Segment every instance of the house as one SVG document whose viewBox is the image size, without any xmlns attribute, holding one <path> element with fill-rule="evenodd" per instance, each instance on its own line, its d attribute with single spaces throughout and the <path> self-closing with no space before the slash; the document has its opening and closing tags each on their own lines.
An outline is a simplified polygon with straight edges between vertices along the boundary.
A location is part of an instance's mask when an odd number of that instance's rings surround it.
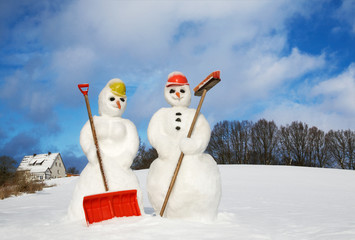
<svg viewBox="0 0 355 240">
<path fill-rule="evenodd" d="M 31 176 L 35 180 L 42 180 L 46 179 L 66 177 L 66 170 L 62 159 L 60 153 L 53 153 L 49 152 L 46 154 L 35 154 L 27 156 L 25 155 L 16 171 L 23 171 Z"/>
</svg>

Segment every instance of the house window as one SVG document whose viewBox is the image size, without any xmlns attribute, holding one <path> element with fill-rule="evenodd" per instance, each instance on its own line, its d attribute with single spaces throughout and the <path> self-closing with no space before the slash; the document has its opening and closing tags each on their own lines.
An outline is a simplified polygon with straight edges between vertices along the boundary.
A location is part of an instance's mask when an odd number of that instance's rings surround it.
<svg viewBox="0 0 355 240">
<path fill-rule="evenodd" d="M 39 160 L 41 161 L 38 161 L 34 164 L 37 165 L 43 165 L 41 164 L 45 161 L 43 160 Z"/>
<path fill-rule="evenodd" d="M 59 167 L 61 167 L 61 163 L 59 163 Z"/>
<path fill-rule="evenodd" d="M 41 181 L 43 178 L 43 176 L 38 177 L 40 178 Z"/>
<path fill-rule="evenodd" d="M 57 162 L 55 162 L 55 166 L 57 166 Z"/>
<path fill-rule="evenodd" d="M 57 170 L 57 173 L 60 174 L 60 170 Z"/>
</svg>

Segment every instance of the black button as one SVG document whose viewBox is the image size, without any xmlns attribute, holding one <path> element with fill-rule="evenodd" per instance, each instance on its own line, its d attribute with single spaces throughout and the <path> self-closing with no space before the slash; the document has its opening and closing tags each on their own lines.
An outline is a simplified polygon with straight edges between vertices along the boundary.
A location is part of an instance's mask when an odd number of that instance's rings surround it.
<svg viewBox="0 0 355 240">
<path fill-rule="evenodd" d="M 182 114 L 179 112 L 176 113 L 177 116 L 181 116 Z"/>
<path fill-rule="evenodd" d="M 179 130 L 182 129 L 178 126 L 177 125 L 176 130 Z"/>
<path fill-rule="evenodd" d="M 174 121 L 181 122 L 181 120 L 182 119 L 178 118 Z"/>
</svg>

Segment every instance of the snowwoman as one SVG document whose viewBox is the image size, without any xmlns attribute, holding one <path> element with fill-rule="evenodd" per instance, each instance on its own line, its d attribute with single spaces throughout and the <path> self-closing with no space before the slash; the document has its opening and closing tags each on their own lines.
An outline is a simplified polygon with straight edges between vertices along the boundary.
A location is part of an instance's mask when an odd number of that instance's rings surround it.
<svg viewBox="0 0 355 240">
<path fill-rule="evenodd" d="M 214 220 L 216 218 L 221 195 L 221 183 L 219 170 L 216 163 L 212 157 L 204 152 L 210 140 L 211 130 L 207 121 L 202 114 L 199 115 L 193 132 L 191 138 L 186 138 L 196 110 L 191 108 L 188 108 L 191 102 L 191 93 L 188 81 L 182 73 L 178 72 L 171 72 L 168 77 L 164 92 L 165 99 L 171 106 L 171 108 L 162 108 L 155 113 L 150 121 L 148 128 L 148 138 L 151 144 L 158 152 L 158 158 L 154 160 L 150 167 L 147 180 L 147 189 L 149 199 L 157 215 L 160 211 L 181 152 L 185 154 L 176 182 L 165 210 L 165 216 L 169 218 L 178 218 L 206 222 Z"/>
<path fill-rule="evenodd" d="M 138 150 L 139 142 L 138 134 L 135 126 L 129 119 L 120 118 L 126 108 L 127 101 L 125 84 L 119 79 L 113 79 L 108 82 L 99 95 L 98 105 L 99 105 L 99 116 L 94 116 L 94 122 L 102 159 L 104 171 L 107 181 L 108 187 L 110 191 L 117 191 L 133 189 L 137 189 L 137 198 L 141 213 L 143 214 L 142 193 L 140 189 L 138 179 L 130 168 L 134 158 Z M 95 144 L 93 138 L 89 121 L 88 121 L 81 130 L 80 137 L 80 144 L 89 162 L 82 172 L 75 188 L 68 212 L 69 219 L 85 219 L 83 207 L 83 200 L 84 196 L 102 193 L 104 193 L 105 189 L 98 162 Z"/>
</svg>

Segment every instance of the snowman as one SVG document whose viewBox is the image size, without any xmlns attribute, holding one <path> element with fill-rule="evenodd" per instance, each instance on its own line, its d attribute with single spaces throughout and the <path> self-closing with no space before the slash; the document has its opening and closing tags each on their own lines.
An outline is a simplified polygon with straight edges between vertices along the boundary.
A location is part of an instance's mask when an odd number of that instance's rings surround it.
<svg viewBox="0 0 355 240">
<path fill-rule="evenodd" d="M 99 105 L 99 116 L 94 116 L 93 118 L 102 159 L 104 172 L 107 180 L 109 191 L 117 191 L 133 189 L 137 189 L 137 198 L 141 213 L 143 214 L 142 193 L 140 189 L 138 179 L 130 168 L 134 158 L 138 150 L 139 142 L 138 134 L 135 126 L 129 119 L 120 118 L 126 108 L 127 101 L 125 84 L 119 79 L 113 79 L 108 82 L 99 95 L 98 105 Z M 68 212 L 69 219 L 85 219 L 83 207 L 83 197 L 90 195 L 104 193 L 105 189 L 101 174 L 94 141 L 89 121 L 88 121 L 81 130 L 80 137 L 80 145 L 88 160 L 88 163 L 82 172 L 75 188 Z"/>
<path fill-rule="evenodd" d="M 186 138 L 196 110 L 191 108 L 188 108 L 191 102 L 191 93 L 188 81 L 182 73 L 178 72 L 171 72 L 168 77 L 164 92 L 165 99 L 171 106 L 171 108 L 161 108 L 155 113 L 150 121 L 148 128 L 148 138 L 151 144 L 158 152 L 158 158 L 154 160 L 150 167 L 147 179 L 147 189 L 149 199 L 156 213 L 159 214 L 172 177 L 181 152 L 185 155 L 172 192 L 165 210 L 165 216 L 169 218 L 176 218 L 206 222 L 213 221 L 216 217 L 221 194 L 221 183 L 219 170 L 216 163 L 212 157 L 204 152 L 210 140 L 211 130 L 207 121 L 203 115 L 199 114 L 194 130 L 192 134 L 191 138 Z"/>
</svg>

